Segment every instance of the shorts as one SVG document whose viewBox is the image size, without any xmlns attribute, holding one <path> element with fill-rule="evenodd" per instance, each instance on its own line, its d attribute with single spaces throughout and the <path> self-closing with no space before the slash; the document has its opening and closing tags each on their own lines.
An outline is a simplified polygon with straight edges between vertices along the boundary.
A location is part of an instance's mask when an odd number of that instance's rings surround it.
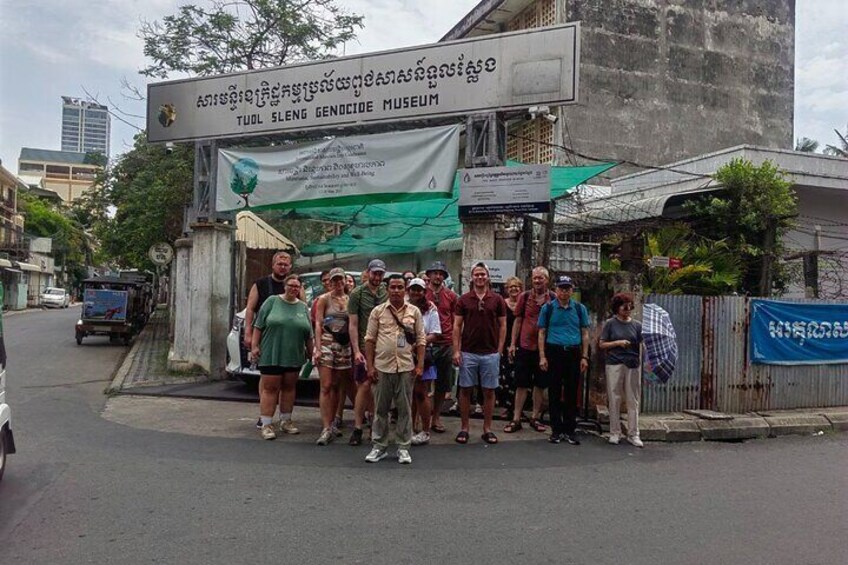
<svg viewBox="0 0 848 565">
<path fill-rule="evenodd" d="M 522 388 L 548 388 L 548 383 L 547 372 L 540 369 L 539 364 L 539 352 L 535 351 L 518 348 L 515 355 L 515 386 Z"/>
<path fill-rule="evenodd" d="M 289 367 L 274 365 L 261 365 L 257 367 L 259 371 L 262 376 L 280 376 L 287 373 L 300 373 L 302 367 Z"/>
<path fill-rule="evenodd" d="M 454 383 L 453 348 L 449 343 L 442 345 L 434 345 L 432 349 L 433 357 L 433 365 L 436 371 L 435 392 L 445 394 L 450 393 Z"/>
<path fill-rule="evenodd" d="M 350 344 L 342 345 L 335 341 L 330 333 L 323 333 L 321 343 L 321 355 L 318 363 L 319 367 L 328 367 L 334 370 L 345 370 L 352 368 L 352 348 Z"/>
<path fill-rule="evenodd" d="M 437 371 L 435 365 L 433 365 L 425 369 L 420 380 L 426 382 L 433 381 L 437 379 Z"/>
<path fill-rule="evenodd" d="M 462 364 L 460 365 L 459 386 L 463 388 L 473 387 L 478 385 L 485 389 L 497 389 L 499 382 L 500 354 L 496 353 L 480 355 L 466 352 L 462 352 Z"/>
</svg>

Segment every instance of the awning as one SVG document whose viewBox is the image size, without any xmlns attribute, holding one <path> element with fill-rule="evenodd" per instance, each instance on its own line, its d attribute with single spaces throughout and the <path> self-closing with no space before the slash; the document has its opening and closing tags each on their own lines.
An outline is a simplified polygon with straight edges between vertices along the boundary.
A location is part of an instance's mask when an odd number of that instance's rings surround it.
<svg viewBox="0 0 848 565">
<path fill-rule="evenodd" d="M 22 271 L 12 268 L 4 267 L 5 272 L 20 274 L 22 273 Z"/>
<path fill-rule="evenodd" d="M 37 265 L 24 262 L 16 262 L 17 267 L 24 271 L 43 272 L 42 271 L 41 267 Z"/>
<path fill-rule="evenodd" d="M 0 267 L 2 267 L 7 268 L 12 267 L 12 262 L 8 260 L 3 258 L 0 258 Z"/>
</svg>

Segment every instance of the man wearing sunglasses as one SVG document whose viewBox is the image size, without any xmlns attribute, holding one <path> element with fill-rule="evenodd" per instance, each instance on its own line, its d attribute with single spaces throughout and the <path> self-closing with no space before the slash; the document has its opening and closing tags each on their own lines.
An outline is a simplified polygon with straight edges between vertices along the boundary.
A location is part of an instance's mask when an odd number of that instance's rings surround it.
<svg viewBox="0 0 848 565">
<path fill-rule="evenodd" d="M 499 383 L 500 355 L 505 345 L 507 307 L 503 298 L 489 288 L 489 268 L 481 262 L 474 265 L 471 271 L 472 289 L 460 297 L 457 304 L 453 330 L 454 352 L 453 361 L 459 368 L 461 429 L 456 438 L 457 443 L 464 444 L 468 442 L 471 392 L 476 385 L 483 389 L 484 405 L 483 440 L 490 444 L 497 444 L 498 438 L 491 430 L 495 399 L 495 391 Z"/>
</svg>

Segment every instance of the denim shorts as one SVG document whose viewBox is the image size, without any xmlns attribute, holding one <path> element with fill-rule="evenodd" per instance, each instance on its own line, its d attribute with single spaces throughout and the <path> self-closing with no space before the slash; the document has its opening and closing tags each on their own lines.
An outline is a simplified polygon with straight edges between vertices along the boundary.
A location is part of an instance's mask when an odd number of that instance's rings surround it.
<svg viewBox="0 0 848 565">
<path fill-rule="evenodd" d="M 497 389 L 499 384 L 500 360 L 500 354 L 496 353 L 480 355 L 467 352 L 461 352 L 462 362 L 460 366 L 459 377 L 459 386 L 463 388 L 473 387 L 478 385 L 485 389 Z"/>
</svg>

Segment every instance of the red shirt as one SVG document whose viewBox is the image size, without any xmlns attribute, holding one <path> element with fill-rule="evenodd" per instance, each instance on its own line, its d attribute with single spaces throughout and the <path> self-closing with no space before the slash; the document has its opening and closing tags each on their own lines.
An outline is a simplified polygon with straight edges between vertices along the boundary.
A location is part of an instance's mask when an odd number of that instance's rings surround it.
<svg viewBox="0 0 848 565">
<path fill-rule="evenodd" d="M 481 355 L 498 353 L 499 325 L 499 319 L 506 316 L 507 306 L 504 300 L 500 295 L 488 290 L 481 300 L 478 297 L 473 289 L 459 298 L 456 308 L 456 316 L 463 316 L 463 327 L 461 343 L 461 351 Z"/>
<path fill-rule="evenodd" d="M 448 345 L 452 344 L 454 313 L 458 299 L 457 295 L 450 289 L 443 287 L 437 296 L 428 285 L 425 293 L 426 299 L 434 304 L 437 308 L 442 333 L 436 337 L 433 343 L 437 345 Z"/>
<path fill-rule="evenodd" d="M 523 318 L 519 327 L 519 335 L 517 341 L 518 347 L 525 350 L 534 351 L 538 350 L 538 319 L 542 306 L 556 298 L 550 291 L 546 291 L 545 301 L 541 305 L 537 303 L 535 296 L 535 291 L 523 292 L 519 297 L 514 311 L 516 318 Z"/>
</svg>

